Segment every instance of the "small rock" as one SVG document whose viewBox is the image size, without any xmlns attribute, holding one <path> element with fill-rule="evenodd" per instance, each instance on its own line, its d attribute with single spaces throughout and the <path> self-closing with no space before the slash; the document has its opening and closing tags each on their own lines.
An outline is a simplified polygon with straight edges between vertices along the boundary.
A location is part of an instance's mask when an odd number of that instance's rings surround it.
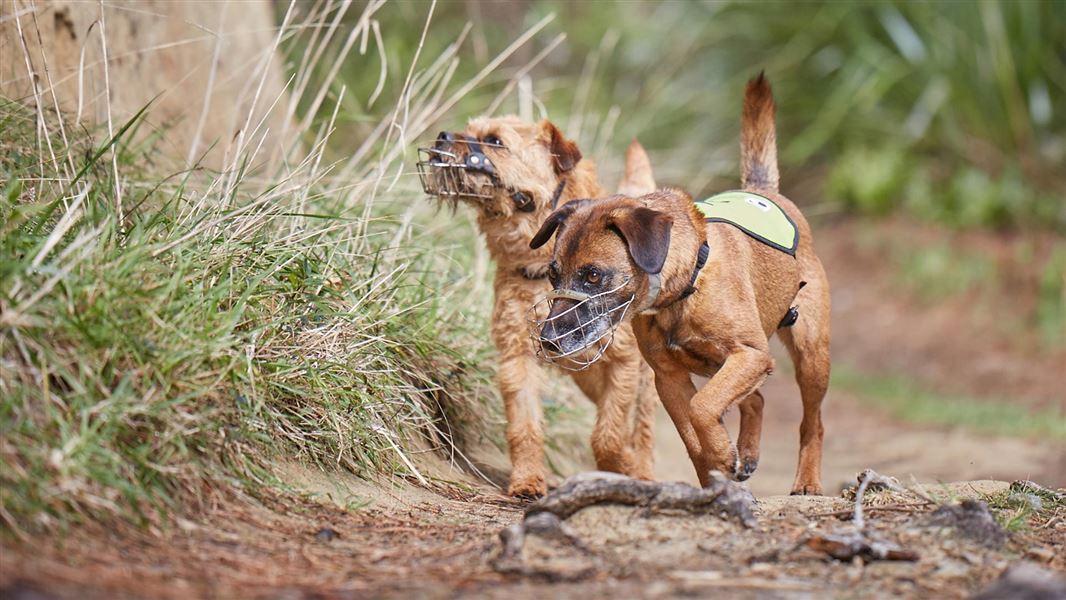
<svg viewBox="0 0 1066 600">
<path fill-rule="evenodd" d="M 1003 529 L 994 519 L 988 509 L 988 505 L 984 502 L 971 499 L 963 499 L 960 503 L 941 506 L 929 515 L 928 522 L 931 526 L 949 527 L 961 535 L 977 541 L 988 547 L 996 548 L 1003 545 L 1007 539 L 1007 534 Z"/>
<path fill-rule="evenodd" d="M 1049 548 L 1038 546 L 1026 550 L 1026 558 L 1028 558 L 1043 563 L 1050 563 L 1055 556 L 1055 552 Z"/>
<path fill-rule="evenodd" d="M 329 542 L 334 539 L 338 539 L 342 536 L 338 532 L 328 527 L 321 527 L 315 534 L 315 539 L 320 542 Z"/>
</svg>

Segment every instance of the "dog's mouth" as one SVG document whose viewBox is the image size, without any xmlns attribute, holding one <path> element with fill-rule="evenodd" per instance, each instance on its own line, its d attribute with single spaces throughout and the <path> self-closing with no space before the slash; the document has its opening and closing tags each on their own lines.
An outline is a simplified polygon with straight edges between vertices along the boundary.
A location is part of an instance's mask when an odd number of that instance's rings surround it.
<svg viewBox="0 0 1066 600">
<path fill-rule="evenodd" d="M 443 131 L 432 148 L 418 148 L 419 160 L 416 167 L 424 192 L 441 200 L 484 200 L 493 198 L 498 188 L 502 187 L 495 166 L 490 158 L 484 152 L 484 143 L 472 139 L 458 138 Z M 502 145 L 496 144 L 492 148 L 507 148 Z M 461 145 L 464 151 L 458 150 Z"/>
<path fill-rule="evenodd" d="M 623 321 L 636 295 L 631 295 L 619 302 L 612 303 L 618 293 L 628 284 L 628 279 L 615 288 L 593 295 L 571 290 L 552 290 L 529 309 L 527 319 L 531 340 L 538 358 L 570 371 L 581 371 L 587 369 L 603 357 L 613 340 L 615 332 Z M 559 302 L 573 303 L 556 312 Z"/>
</svg>

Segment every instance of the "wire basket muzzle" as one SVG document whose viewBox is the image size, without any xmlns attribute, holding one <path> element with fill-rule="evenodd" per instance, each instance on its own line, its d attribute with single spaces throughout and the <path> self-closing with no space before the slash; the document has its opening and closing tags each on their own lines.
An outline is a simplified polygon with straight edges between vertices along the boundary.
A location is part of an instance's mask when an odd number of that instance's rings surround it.
<svg viewBox="0 0 1066 600">
<path fill-rule="evenodd" d="M 568 371 L 584 371 L 603 357 L 613 341 L 616 330 L 620 327 L 635 296 L 631 295 L 625 300 L 613 306 L 608 303 L 613 295 L 628 282 L 624 282 L 620 286 L 599 294 L 592 295 L 570 290 L 553 290 L 534 304 L 527 313 L 527 321 L 531 342 L 536 355 L 540 359 Z M 559 301 L 569 301 L 574 304 L 555 314 L 551 314 Z"/>
<path fill-rule="evenodd" d="M 419 161 L 416 162 L 416 169 L 424 192 L 443 200 L 455 200 L 463 198 L 489 199 L 493 197 L 491 180 L 473 190 L 464 180 L 463 174 L 467 171 L 486 173 L 484 166 L 478 167 L 463 161 L 455 154 L 447 150 L 423 147 L 418 149 Z"/>
</svg>

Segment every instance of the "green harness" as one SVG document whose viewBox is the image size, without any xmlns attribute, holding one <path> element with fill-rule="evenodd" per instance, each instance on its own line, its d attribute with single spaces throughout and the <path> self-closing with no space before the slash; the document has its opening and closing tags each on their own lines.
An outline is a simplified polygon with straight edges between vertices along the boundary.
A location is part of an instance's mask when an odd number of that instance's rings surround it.
<svg viewBox="0 0 1066 600">
<path fill-rule="evenodd" d="M 772 200 L 761 195 L 745 191 L 735 190 L 720 193 L 704 200 L 695 202 L 696 206 L 709 222 L 721 222 L 730 224 L 759 241 L 795 257 L 799 236 L 798 229 L 792 219 Z"/>
</svg>

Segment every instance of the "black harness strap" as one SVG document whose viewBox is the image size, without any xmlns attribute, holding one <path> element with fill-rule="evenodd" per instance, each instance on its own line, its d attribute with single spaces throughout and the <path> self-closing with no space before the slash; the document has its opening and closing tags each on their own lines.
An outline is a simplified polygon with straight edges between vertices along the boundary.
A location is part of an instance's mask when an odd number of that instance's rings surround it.
<svg viewBox="0 0 1066 600">
<path fill-rule="evenodd" d="M 779 329 L 793 326 L 799 318 L 799 310 L 798 305 L 789 308 L 785 315 L 780 322 L 778 326 Z M 802 290 L 807 283 L 806 281 L 801 281 L 798 290 Z"/>
<path fill-rule="evenodd" d="M 682 293 L 676 301 L 682 300 L 693 294 L 696 290 L 695 284 L 699 274 L 707 262 L 709 255 L 709 246 L 705 241 L 700 247 L 698 251 L 696 263 L 688 287 Z"/>
</svg>

